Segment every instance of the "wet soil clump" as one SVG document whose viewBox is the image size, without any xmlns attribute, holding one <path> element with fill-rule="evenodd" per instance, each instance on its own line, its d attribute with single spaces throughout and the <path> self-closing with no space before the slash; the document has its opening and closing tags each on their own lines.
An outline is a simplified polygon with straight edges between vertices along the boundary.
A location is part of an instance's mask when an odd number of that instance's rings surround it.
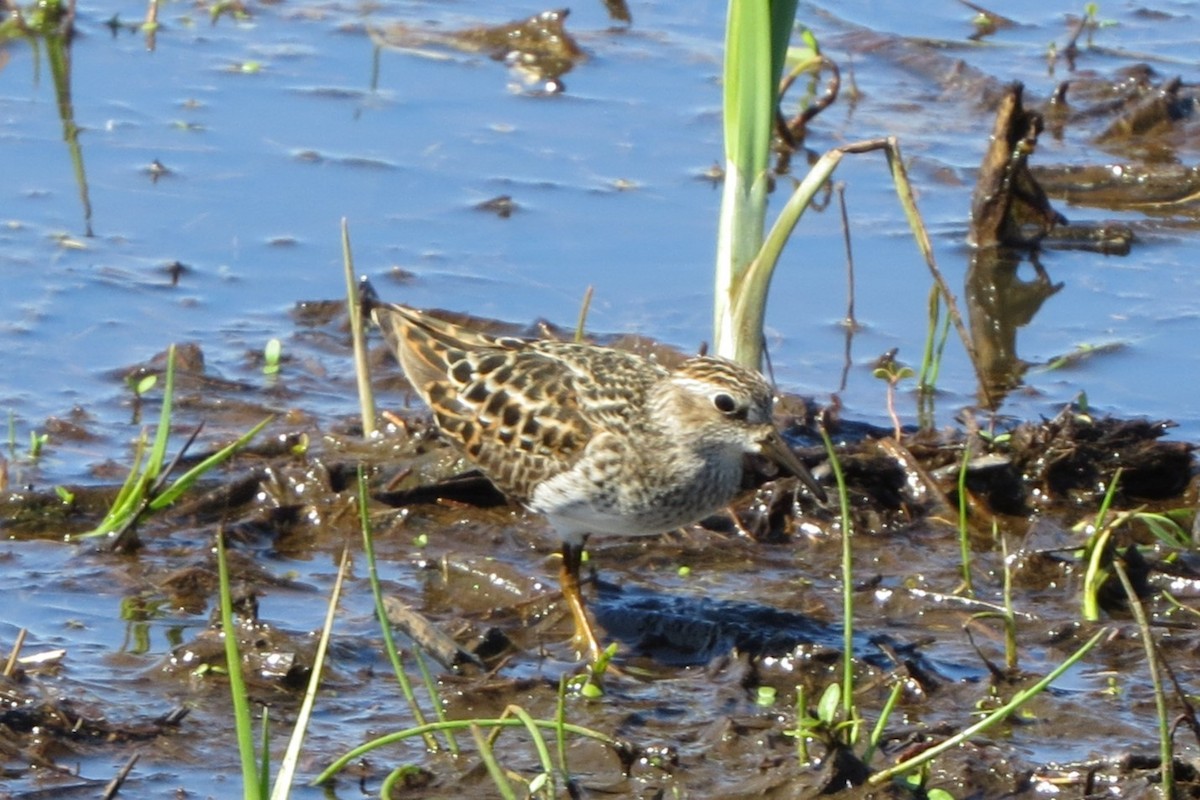
<svg viewBox="0 0 1200 800">
<path fill-rule="evenodd" d="M 1104 665 L 1128 691 L 1143 691 L 1141 644 L 1113 563 L 1124 564 L 1155 625 L 1171 631 L 1162 653 L 1179 667 L 1199 641 L 1194 621 L 1177 605 L 1200 587 L 1189 537 L 1197 498 L 1193 445 L 1164 438 L 1170 423 L 1098 418 L 1073 405 L 1053 418 L 1007 425 L 968 419 L 962 431 L 889 431 L 824 417 L 844 479 L 853 542 L 856 702 L 875 715 L 894 685 L 904 714 L 887 725 L 875 761 L 864 765 L 839 745 L 811 733 L 810 761 L 796 757 L 797 691 L 806 710 L 839 678 L 843 647 L 839 562 L 845 523 L 836 502 L 821 504 L 798 482 L 754 465 L 735 507 L 688 530 L 656 538 L 599 541 L 590 550 L 589 606 L 617 649 L 620 675 L 606 677 L 602 700 L 567 699 L 571 720 L 629 743 L 627 754 L 581 742 L 573 771 L 580 786 L 628 795 L 682 788 L 703 796 L 743 796 L 747 789 L 796 798 L 860 783 L 881 765 L 971 724 L 963 709 L 1027 686 L 1099 628 L 1079 615 L 1079 596 L 1092 563 L 1105 575 L 1096 589 L 1110 635 L 1073 688 L 1039 698 L 1030 712 L 1042 722 L 1028 743 L 1079 740 L 1065 755 L 1077 760 L 1119 738 L 1124 759 L 1097 762 L 1073 779 L 1080 786 L 1103 779 L 1134 791 L 1155 780 L 1141 701 L 1108 720 L 1103 741 L 1087 730 L 1105 683 L 1086 675 Z M 399 413 L 386 433 L 366 443 L 352 429 L 318 431 L 300 416 L 285 417 L 174 507 L 140 522 L 138 550 L 120 556 L 94 540 L 70 546 L 118 596 L 134 626 L 184 620 L 163 657 L 120 691 L 143 707 L 158 697 L 156 714 L 125 713 L 96 694 L 87 712 L 43 670 L 6 677 L 7 715 L 0 722 L 9 770 L 68 764 L 78 751 L 127 753 L 135 740 L 167 753 L 187 731 L 221 724 L 223 632 L 209 617 L 217 604 L 213 536 L 224 530 L 230 551 L 243 666 L 252 700 L 281 720 L 293 714 L 312 666 L 313 637 L 274 607 L 281 598 L 317 604 L 329 572 L 300 566 L 328 562 L 346 545 L 360 558 L 356 474 L 365 467 L 379 559 L 389 566 L 389 615 L 405 644 L 433 654 L 444 709 L 450 718 L 479 718 L 519 705 L 537 718 L 554 718 L 559 678 L 580 674 L 554 583 L 556 541 L 543 521 L 510 504 L 480 475 L 467 473 L 421 411 Z M 1067 758 L 1017 759 L 1011 749 L 983 739 L 938 761 L 938 783 L 963 794 L 1026 796 L 1065 779 Z M 362 604 L 349 632 L 338 635 L 323 691 L 338 708 L 395 702 L 368 609 Z M 9 537 L 50 543 L 93 526 L 115 487 L 72 487 L 74 504 L 42 492 L 8 492 L 0 516 Z M 185 417 L 214 416 L 229 430 L 264 413 L 244 389 L 209 379 L 195 359 L 179 377 Z M 799 398 L 784 398 L 784 431 L 800 456 L 835 496 L 834 472 L 819 442 L 816 408 Z M 420 773 L 439 789 L 485 790 L 486 777 L 431 757 Z M 317 736 L 315 760 L 328 763 L 346 748 Z M 400 706 L 369 728 L 404 728 Z M 528 751 L 510 742 L 498 751 L 520 767 Z M 387 758 L 361 775 L 368 785 L 387 774 Z M 355 567 L 348 596 L 370 596 Z M 1094 561 L 1086 554 L 1099 529 L 1109 530 Z M 1006 606 L 1016 650 L 1002 644 Z M 204 436 L 195 447 L 212 451 L 221 441 Z M 193 714 L 170 710 L 176 696 Z M 1111 525 L 1095 524 L 1103 506 Z"/>
</svg>

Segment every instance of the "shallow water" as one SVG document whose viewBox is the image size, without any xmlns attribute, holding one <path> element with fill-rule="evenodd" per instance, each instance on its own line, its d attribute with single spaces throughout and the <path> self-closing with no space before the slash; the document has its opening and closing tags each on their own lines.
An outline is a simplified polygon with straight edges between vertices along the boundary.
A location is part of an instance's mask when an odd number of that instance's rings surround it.
<svg viewBox="0 0 1200 800">
<path fill-rule="evenodd" d="M 202 347 L 209 374 L 239 385 L 185 387 L 184 423 L 205 417 L 209 442 L 249 427 L 265 408 L 287 413 L 319 443 L 357 413 L 349 351 L 339 326 L 292 314 L 297 303 L 343 295 L 338 221 L 348 219 L 356 264 L 388 298 L 529 324 L 539 317 L 572 326 L 587 286 L 596 288 L 587 326 L 595 333 L 639 332 L 691 351 L 710 335 L 711 267 L 719 192 L 702 175 L 720 159 L 719 81 L 724 3 L 634 6 L 632 27 L 611 23 L 600 3 L 574 8 L 567 25 L 589 54 L 557 96 L 533 91 L 485 56 L 432 47 L 375 54 L 365 28 L 397 21 L 441 30 L 520 18 L 534 10 L 508 1 L 475 8 L 412 1 L 369 7 L 327 3 L 261 5 L 242 23 L 189 5 L 165 5 L 154 51 L 140 34 L 104 25 L 141 19 L 143 5 L 87 1 L 80 4 L 70 83 L 92 213 L 86 221 L 45 55 L 20 40 L 0 45 L 0 135 L 6 158 L 0 190 L 0 411 L 11 412 L 16 448 L 8 451 L 11 487 L 116 482 L 101 466 L 126 463 L 141 425 L 122 375 L 178 341 Z M 818 116 L 807 144 L 815 151 L 884 134 L 899 136 L 941 266 L 957 293 L 963 290 L 969 193 L 993 119 L 970 72 L 949 69 L 958 60 L 1001 83 L 1021 79 L 1031 98 L 1044 98 L 1070 73 L 1063 62 L 1047 68 L 1046 45 L 1065 42 L 1077 4 L 1009 3 L 1003 12 L 1020 23 L 978 44 L 970 42 L 970 12 L 954 2 L 897 15 L 891 3 L 802 4 L 801 14 L 859 92 Z M 0 596 L 10 598 L 1 641 L 27 627 L 32 648 L 67 647 L 68 661 L 55 680 L 105 713 L 155 717 L 179 701 L 196 707 L 176 736 L 154 740 L 129 792 L 151 797 L 180 786 L 200 796 L 229 796 L 236 756 L 231 746 L 213 753 L 208 731 L 226 719 L 223 688 L 159 673 L 171 648 L 204 629 L 207 613 L 158 608 L 142 622 L 123 618 L 130 597 L 158 597 L 162 575 L 205 559 L 208 531 L 171 532 L 131 562 L 47 541 L 12 541 L 1 551 Z M 1019 355 L 1040 364 L 1083 344 L 1124 346 L 1064 370 L 1032 369 L 1000 411 L 1021 419 L 1053 414 L 1082 391 L 1099 412 L 1177 420 L 1176 439 L 1200 441 L 1193 377 L 1200 374 L 1200 279 L 1194 267 L 1196 203 L 1153 212 L 1069 206 L 1053 201 L 1072 220 L 1117 219 L 1135 227 L 1139 239 L 1128 257 L 1049 251 L 1041 262 L 1062 288 L 1019 333 Z M 825 402 L 838 393 L 846 417 L 888 426 L 883 385 L 870 374 L 876 357 L 895 346 L 909 364 L 920 360 L 930 282 L 894 198 L 881 155 L 847 159 L 837 176 L 848 185 L 861 330 L 853 338 L 844 388 L 844 252 L 836 207 L 806 216 L 775 280 L 768 317 L 771 358 L 781 387 Z M 665 556 L 647 541 L 598 557 L 604 576 L 673 591 L 771 603 L 836 622 L 836 541 L 800 542 L 797 548 L 711 545 L 704 535 Z M 512 513 L 484 531 L 419 511 L 387 554 L 384 579 L 402 596 L 453 619 L 434 576 L 417 571 L 410 538 L 425 529 L 433 539 L 431 560 L 497 558 L 524 598 L 553 576 L 552 540 L 541 524 Z M 1136 61 L 1194 82 L 1197 3 L 1163 2 L 1143 9 L 1101 8 L 1116 25 L 1097 31 L 1077 67 L 1103 82 Z M 681 670 L 620 691 L 607 714 L 624 702 L 647 713 L 649 736 L 685 731 L 696 754 L 721 737 L 706 722 L 713 706 L 736 719 L 764 714 L 741 694 L 735 664 L 724 671 Z M 260 612 L 296 633 L 318 628 L 336 560 L 336 544 L 313 533 L 312 547 L 251 540 L 245 546 L 271 575 L 294 575 L 298 584 L 272 588 Z M 312 774 L 367 728 L 385 730 L 405 719 L 392 688 L 382 683 L 332 703 L 314 732 Z M 934 632 L 934 656 L 951 664 L 974 661 L 958 630 L 963 612 L 934 615 L 927 604 L 878 591 L 864 621 L 905 640 Z M 383 672 L 368 595 L 359 576 L 344 599 L 335 683 L 347 687 Z M 957 544 L 936 531 L 912 550 L 863 553 L 885 583 L 953 589 Z M 1147 742 L 1145 699 L 1135 704 L 1105 709 L 1111 729 L 1102 742 L 1018 742 L 1039 764 Z M 1083 122 L 1062 137 L 1043 135 L 1034 164 L 1125 164 L 1126 156 L 1090 142 L 1097 123 Z M 953 338 L 941 373 L 936 422 L 944 426 L 975 399 L 975 378 Z M 716 796 L 741 780 L 693 765 L 694 780 L 642 775 L 621 791 L 678 786 L 695 797 Z M 76 408 L 86 437 L 52 436 L 36 463 L 25 457 L 26 439 Z M 130 751 L 88 747 L 69 758 L 90 778 L 107 779 Z M 284 377 L 264 378 L 256 355 L 271 336 L 284 340 Z M 1106 676 L 1087 672 L 1070 676 L 1082 708 L 1091 708 Z M 1174 158 L 1195 165 L 1199 147 L 1195 120 L 1184 120 Z M 1034 597 L 1040 624 L 1055 627 L 1063 586 Z M 516 663 L 515 674 L 556 677 L 569 663 Z M 474 206 L 510 194 L 519 209 L 506 219 Z M 1037 673 L 1063 656 L 1054 644 L 1033 643 Z M 916 399 L 902 391 L 899 413 L 913 421 Z M 675 574 L 681 558 L 701 574 L 685 582 Z M 562 625 L 537 633 L 553 648 Z M 619 781 L 608 762 L 596 782 Z M 155 159 L 170 172 L 153 180 Z M 171 264 L 186 267 L 173 285 Z"/>
<path fill-rule="evenodd" d="M 154 52 L 134 33 L 109 34 L 102 21 L 138 19 L 138 5 L 82 6 L 72 60 L 73 96 L 93 214 L 89 239 L 46 67 L 24 43 L 8 44 L 2 97 L 7 158 L 0 337 L 10 374 L 0 400 L 25 430 L 78 404 L 107 420 L 116 390 L 107 371 L 145 359 L 171 341 L 198 340 L 217 373 L 240 378 L 246 354 L 278 335 L 288 352 L 305 344 L 285 314 L 299 300 L 337 298 L 342 292 L 338 222 L 348 218 L 358 270 L 379 277 L 398 267 L 415 277 L 402 286 L 383 285 L 384 294 L 421 306 L 441 306 L 519 322 L 541 317 L 571 325 L 586 287 L 596 287 L 589 324 L 597 332 L 640 331 L 691 350 L 708 337 L 713 227 L 719 193 L 699 175 L 720 159 L 718 79 L 723 4 L 701 4 L 684 19 L 658 8 L 642 9 L 631 28 L 609 25 L 600 6 L 575 9 L 568 23 L 590 55 L 556 97 L 513 91 L 507 70 L 483 56 L 434 50 L 381 52 L 374 90 L 372 49 L 362 27 L 396 20 L 452 29 L 481 19 L 419 4 L 392 4 L 368 14 L 334 5 L 264 7 L 246 24 L 224 18 L 211 27 L 199 12 L 171 6 Z M 962 286 L 966 214 L 973 173 L 991 124 L 976 81 L 946 80 L 943 72 L 958 59 L 1000 82 L 1023 80 L 1031 97 L 1046 97 L 1068 73 L 1061 63 L 1048 75 L 1045 45 L 1067 39 L 1064 11 L 1033 3 L 1008 12 L 1022 24 L 978 45 L 966 42 L 970 21 L 958 5 L 890 24 L 873 3 L 803 8 L 832 57 L 845 61 L 860 95 L 822 114 L 808 145 L 815 150 L 884 134 L 899 135 L 941 263 L 955 289 Z M 1031 372 L 1027 388 L 1002 409 L 1020 418 L 1050 412 L 1082 391 L 1102 411 L 1178 420 L 1185 439 L 1198 438 L 1200 421 L 1185 375 L 1200 374 L 1191 342 L 1200 324 L 1200 292 L 1188 257 L 1195 230 L 1193 205 L 1161 216 L 1059 205 L 1070 218 L 1123 220 L 1137 225 L 1141 240 L 1127 258 L 1056 252 L 1043 258 L 1052 279 L 1067 284 L 1019 334 L 1019 355 L 1036 365 L 1084 344 L 1121 343 L 1124 348 L 1066 372 Z M 880 155 L 845 162 L 838 178 L 848 182 L 858 279 L 859 332 L 842 398 L 852 417 L 885 422 L 881 386 L 869 373 L 875 358 L 895 346 L 908 363 L 920 361 L 929 281 L 896 207 Z M 823 398 L 838 391 L 843 364 L 844 259 L 836 213 L 809 214 L 777 277 L 768 318 L 774 367 L 784 388 Z M 1187 74 L 1188 47 L 1173 34 L 1193 10 L 1186 6 L 1125 16 L 1099 31 L 1079 66 L 1102 76 L 1147 57 L 1162 75 Z M 1045 134 L 1034 164 L 1108 163 L 1114 158 L 1087 141 L 1087 124 L 1058 141 Z M 974 399 L 973 377 L 953 343 L 942 376 L 941 420 Z M 879 46 L 882 34 L 933 38 L 939 60 L 913 65 L 912 44 Z M 506 220 L 472 207 L 497 195 L 511 195 L 520 210 Z M 1185 165 L 1196 158 L 1193 122 L 1176 155 Z M 353 407 L 336 395 L 317 414 L 347 414 Z M 188 268 L 175 287 L 163 270 L 177 261 Z M 322 355 L 321 368 L 340 375 L 346 360 Z M 520 17 L 518 6 L 489 8 L 496 20 Z M 171 172 L 154 182 L 147 170 L 156 159 Z"/>
</svg>

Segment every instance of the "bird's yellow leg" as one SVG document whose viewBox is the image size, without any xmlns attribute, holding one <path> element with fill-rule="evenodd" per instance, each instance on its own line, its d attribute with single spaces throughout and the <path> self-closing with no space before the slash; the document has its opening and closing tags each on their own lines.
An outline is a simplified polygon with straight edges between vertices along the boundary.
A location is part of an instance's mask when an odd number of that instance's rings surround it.
<svg viewBox="0 0 1200 800">
<path fill-rule="evenodd" d="M 581 592 L 579 576 L 582 560 L 583 544 L 564 543 L 562 550 L 562 563 L 560 569 L 560 586 L 574 622 L 575 631 L 573 638 L 576 648 L 582 653 L 586 652 L 590 661 L 594 663 L 599 659 L 603 651 L 596 636 L 594 627 L 587 613 Z"/>
</svg>

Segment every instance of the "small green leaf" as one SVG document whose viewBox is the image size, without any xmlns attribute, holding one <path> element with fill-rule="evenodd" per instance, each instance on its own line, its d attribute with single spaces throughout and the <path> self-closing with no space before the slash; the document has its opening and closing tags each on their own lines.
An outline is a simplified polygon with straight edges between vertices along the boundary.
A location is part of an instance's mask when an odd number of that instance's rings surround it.
<svg viewBox="0 0 1200 800">
<path fill-rule="evenodd" d="M 817 710 L 819 719 L 826 724 L 830 725 L 835 721 L 841 698 L 841 686 L 837 683 L 833 683 L 828 686 L 824 692 L 818 704 Z"/>
<path fill-rule="evenodd" d="M 820 47 L 817 39 L 813 31 L 806 26 L 802 28 L 800 35 L 801 41 L 815 54 L 820 54 Z"/>
<path fill-rule="evenodd" d="M 272 338 L 267 342 L 264 352 L 264 362 L 263 373 L 270 375 L 277 374 L 279 370 L 282 348 L 282 342 L 277 338 Z"/>
</svg>

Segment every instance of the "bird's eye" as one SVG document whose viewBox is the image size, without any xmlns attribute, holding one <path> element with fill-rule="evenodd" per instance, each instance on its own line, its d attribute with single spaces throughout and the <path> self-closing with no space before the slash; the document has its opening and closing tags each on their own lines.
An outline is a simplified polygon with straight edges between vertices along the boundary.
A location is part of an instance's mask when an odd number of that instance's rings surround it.
<svg viewBox="0 0 1200 800">
<path fill-rule="evenodd" d="M 715 408 L 722 413 L 738 419 L 744 419 L 746 415 L 746 408 L 739 409 L 737 402 L 732 396 L 726 393 L 718 393 L 711 398 Z"/>
</svg>

